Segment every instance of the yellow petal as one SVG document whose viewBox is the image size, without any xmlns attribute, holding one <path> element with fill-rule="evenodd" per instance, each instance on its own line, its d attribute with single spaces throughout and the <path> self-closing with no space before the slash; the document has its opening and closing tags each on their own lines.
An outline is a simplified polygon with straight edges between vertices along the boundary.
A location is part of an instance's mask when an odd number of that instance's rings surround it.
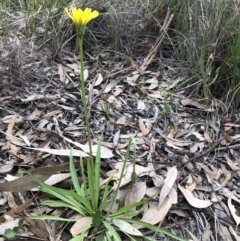
<svg viewBox="0 0 240 241">
<path fill-rule="evenodd" d="M 69 12 L 68 9 L 69 8 L 64 8 L 64 10 L 68 15 L 72 20 L 72 17 Z"/>
<path fill-rule="evenodd" d="M 91 19 L 95 18 L 99 16 L 99 12 L 95 10 L 91 13 Z"/>
<path fill-rule="evenodd" d="M 85 8 L 84 12 L 82 9 L 74 7 L 71 12 L 73 13 L 71 14 L 69 13 L 68 8 L 63 9 L 65 10 L 65 11 L 75 24 L 79 25 L 80 26 L 86 26 L 88 22 L 94 18 L 95 18 L 99 15 L 98 11 L 94 10 L 93 12 L 91 8 Z"/>
</svg>

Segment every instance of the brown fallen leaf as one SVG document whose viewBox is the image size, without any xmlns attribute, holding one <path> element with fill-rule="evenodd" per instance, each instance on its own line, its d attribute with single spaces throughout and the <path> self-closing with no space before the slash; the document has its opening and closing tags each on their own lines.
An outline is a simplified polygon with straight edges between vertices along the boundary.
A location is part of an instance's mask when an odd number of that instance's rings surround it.
<svg viewBox="0 0 240 241">
<path fill-rule="evenodd" d="M 236 240 L 236 241 L 240 241 L 240 236 L 238 236 L 234 229 L 233 229 L 231 225 L 229 228 L 229 230 L 232 234 Z"/>
<path fill-rule="evenodd" d="M 227 227 L 220 224 L 219 225 L 219 230 L 220 238 L 221 236 L 222 240 L 226 240 L 228 241 L 233 240 L 230 233 L 227 228 Z M 207 241 L 210 239 L 206 240 Z"/>
<path fill-rule="evenodd" d="M 12 161 L 8 164 L 0 166 L 0 173 L 3 173 L 11 171 L 14 165 L 14 161 Z"/>
<path fill-rule="evenodd" d="M 78 234 L 91 227 L 92 225 L 92 217 L 83 217 L 81 218 L 77 221 L 76 221 L 70 230 L 71 233 L 73 237 L 77 236 Z"/>
<path fill-rule="evenodd" d="M 200 241 L 198 238 L 187 229 L 186 230 L 189 234 L 191 237 L 193 241 Z"/>
<path fill-rule="evenodd" d="M 79 151 L 77 150 L 73 150 L 73 151 L 73 155 L 80 156 L 81 153 L 82 157 L 86 157 L 89 155 L 85 154 L 90 152 L 88 144 L 84 145 L 77 142 L 73 141 L 70 139 L 64 136 L 60 133 L 59 133 L 62 138 L 68 142 L 75 145 L 76 146 L 82 149 L 84 152 Z M 114 156 L 111 150 L 108 148 L 104 146 L 101 146 L 101 150 L 100 155 L 101 158 L 110 158 Z M 98 147 L 98 145 L 92 145 L 92 152 L 93 156 L 96 156 Z M 56 155 L 58 155 L 57 152 L 58 150 L 49 149 L 49 150 L 54 151 Z M 62 155 L 65 155 L 65 151 L 67 150 L 61 150 Z M 66 151 L 70 153 L 70 150 L 68 150 Z M 74 153 L 76 151 L 78 152 Z M 48 152 L 49 154 L 49 151 Z M 69 154 L 68 155 L 69 157 Z"/>
<path fill-rule="evenodd" d="M 60 98 L 60 95 L 56 94 L 57 95 L 46 94 L 48 95 L 38 94 L 33 94 L 29 96 L 24 99 L 21 99 L 22 102 L 28 102 L 40 99 L 51 100 L 56 100 Z"/>
<path fill-rule="evenodd" d="M 0 217 L 0 224 L 1 224 L 0 226 L 2 226 L 2 223 L 4 223 L 6 219 L 5 217 L 8 216 L 14 217 L 15 215 L 20 213 L 27 209 L 32 203 L 32 202 L 34 198 L 33 196 L 32 198 L 28 200 L 24 203 L 6 212 L 1 216 Z M 1 235 L 1 230 L 0 233 Z"/>
<path fill-rule="evenodd" d="M 145 213 L 144 212 L 142 219 L 140 220 L 151 224 L 156 224 L 163 220 L 167 214 L 170 209 L 172 205 L 172 204 L 169 198 L 167 197 L 162 204 L 160 208 L 158 208 L 158 203 L 154 202 L 149 202 L 149 207 Z"/>
<path fill-rule="evenodd" d="M 178 187 L 190 205 L 197 208 L 204 208 L 208 207 L 212 205 L 212 202 L 208 200 L 202 200 L 195 197 L 193 195 L 190 191 L 184 188 L 179 185 L 178 186 Z"/>
<path fill-rule="evenodd" d="M 96 77 L 96 80 L 94 84 L 94 87 L 99 86 L 103 81 L 104 80 L 101 73 L 98 73 Z"/>
<path fill-rule="evenodd" d="M 208 132 L 206 131 L 204 131 L 204 136 L 205 140 L 209 143 L 212 143 L 212 139 L 210 137 Z"/>
<path fill-rule="evenodd" d="M 58 65 L 58 72 L 60 81 L 63 83 L 68 84 L 66 83 L 65 82 L 65 76 L 62 64 L 58 64 L 57 67 Z"/>
<path fill-rule="evenodd" d="M 203 228 L 202 241 L 206 241 L 210 240 L 210 236 L 212 236 L 212 233 L 210 229 L 210 224 L 208 223 L 205 224 L 207 225 Z"/>
<path fill-rule="evenodd" d="M 238 226 L 240 222 L 240 216 L 239 216 L 236 214 L 237 210 L 236 210 L 234 205 L 233 205 L 231 201 L 233 200 L 230 198 L 228 198 L 228 206 L 231 213 L 237 225 Z"/>
<path fill-rule="evenodd" d="M 29 116 L 25 117 L 24 116 L 24 120 L 30 120 L 28 121 L 33 120 L 38 120 L 40 117 L 42 113 L 43 112 L 37 109 L 35 109 Z"/>
<path fill-rule="evenodd" d="M 143 119 L 139 119 L 139 127 L 144 136 L 145 136 L 150 132 L 152 125 L 152 124 L 148 122 L 144 122 L 144 120 Z"/>
<path fill-rule="evenodd" d="M 177 176 L 177 170 L 176 166 L 172 166 L 174 167 L 170 168 L 168 172 L 164 181 L 164 184 L 161 190 L 159 200 L 159 206 L 157 207 L 161 208 L 160 207 L 164 201 L 165 199 L 169 194 L 176 180 Z"/>
<path fill-rule="evenodd" d="M 181 102 L 182 105 L 185 106 L 193 106 L 199 109 L 201 109 L 208 112 L 212 112 L 215 110 L 208 108 L 207 108 L 201 104 L 196 101 L 195 101 L 191 99 L 182 99 Z"/>
<path fill-rule="evenodd" d="M 63 156 L 69 156 L 71 151 L 71 149 L 58 149 L 42 148 L 29 148 L 27 149 L 32 149 L 32 150 L 44 152 L 56 155 Z M 88 153 L 87 155 L 86 153 L 79 150 L 72 150 L 72 156 L 80 157 L 80 156 L 84 157 L 88 157 Z M 26 146 L 25 148 L 27 148 Z M 94 151 L 96 152 L 96 150 Z M 96 153 L 94 154 L 96 155 Z"/>
<path fill-rule="evenodd" d="M 27 191 L 36 187 L 37 187 L 37 184 L 32 180 L 30 176 L 26 175 L 26 176 L 21 177 L 16 180 L 10 181 L 11 182 L 0 183 L 0 191 L 20 192 Z M 70 164 L 67 163 L 57 166 L 42 167 L 34 169 L 30 172 L 33 174 L 39 179 L 43 181 L 45 181 L 51 176 L 56 173 L 56 172 L 61 171 L 69 170 L 69 165 Z M 75 164 L 75 167 L 79 167 L 79 162 L 77 162 L 73 164 Z"/>
<path fill-rule="evenodd" d="M 3 183 L 0 183 L 0 191 L 21 192 L 26 191 L 27 191 L 33 188 L 37 187 L 36 183 L 34 182 L 30 176 L 26 175 L 27 176 L 24 176 L 12 181 Z M 35 175 L 39 180 L 44 181 L 48 179 L 50 175 L 35 174 L 37 175 Z"/>
<path fill-rule="evenodd" d="M 114 147 L 117 147 L 119 142 L 120 132 L 120 130 L 118 130 L 115 134 L 113 139 L 113 143 Z"/>
<path fill-rule="evenodd" d="M 125 206 L 129 204 L 135 203 L 141 201 L 145 195 L 146 191 L 146 182 L 137 182 L 131 185 L 130 184 L 126 197 L 125 202 Z"/>
<path fill-rule="evenodd" d="M 6 133 L 6 140 L 7 140 L 3 147 L 2 146 L 2 150 L 10 149 L 9 148 L 11 143 L 16 137 L 13 136 L 13 128 L 15 124 L 17 118 L 17 114 L 16 114 L 14 115 L 13 115 L 9 124 L 8 125 Z"/>
<path fill-rule="evenodd" d="M 110 81 L 105 87 L 103 91 L 103 93 L 107 93 L 111 91 L 113 87 L 117 86 L 116 85 L 120 80 L 116 78 L 116 79 Z"/>
<path fill-rule="evenodd" d="M 32 220 L 28 219 L 28 230 L 31 232 L 37 237 L 43 240 L 49 240 L 49 235 L 47 226 L 45 221 L 39 220 Z"/>
<path fill-rule="evenodd" d="M 188 146 L 193 143 L 191 141 L 187 141 L 179 139 L 170 138 L 164 134 L 157 128 L 154 129 L 161 135 L 159 136 L 161 136 L 170 144 L 173 146 L 179 147 L 183 147 Z"/>
</svg>

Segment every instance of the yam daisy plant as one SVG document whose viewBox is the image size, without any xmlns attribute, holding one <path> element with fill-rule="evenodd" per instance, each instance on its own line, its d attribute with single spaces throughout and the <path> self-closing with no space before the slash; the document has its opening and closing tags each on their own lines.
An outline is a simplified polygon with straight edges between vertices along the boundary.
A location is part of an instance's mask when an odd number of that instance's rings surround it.
<svg viewBox="0 0 240 241">
<path fill-rule="evenodd" d="M 86 96 L 85 90 L 84 75 L 84 71 L 83 50 L 83 39 L 86 27 L 87 24 L 93 19 L 99 16 L 99 12 L 95 10 L 93 12 L 91 8 L 85 8 L 85 10 L 79 9 L 81 8 L 75 8 L 75 7 L 71 10 L 71 14 L 67 8 L 64 9 L 67 14 L 72 20 L 75 25 L 77 34 L 77 40 L 79 44 L 80 56 L 80 80 L 79 78 L 81 88 L 82 96 L 82 100 L 84 108 L 84 113 L 85 119 L 88 138 L 89 147 L 90 159 L 91 164 L 93 167 L 93 163 L 92 148 L 91 143 L 90 128 L 88 114 Z"/>
<path fill-rule="evenodd" d="M 40 204 L 55 208 L 67 208 L 76 212 L 79 216 L 77 220 L 48 215 L 35 216 L 29 217 L 29 219 L 50 220 L 74 222 L 71 231 L 73 237 L 70 241 L 82 241 L 86 239 L 102 240 L 111 241 L 120 241 L 127 238 L 130 240 L 155 240 L 154 237 L 145 237 L 143 233 L 138 227 L 153 231 L 153 233 L 161 232 L 177 240 L 186 241 L 186 239 L 183 239 L 165 230 L 139 220 L 138 219 L 139 214 L 143 211 L 144 207 L 151 198 L 144 198 L 140 201 L 126 205 L 113 211 L 113 205 L 119 202 L 118 197 L 120 186 L 131 150 L 133 150 L 133 169 L 131 179 L 134 184 L 137 177 L 135 172 L 136 154 L 136 144 L 134 138 L 130 139 L 128 145 L 126 154 L 124 160 L 124 164 L 119 179 L 112 177 L 108 178 L 103 186 L 101 186 L 100 172 L 101 150 L 101 141 L 99 142 L 96 157 L 93 158 L 88 114 L 85 91 L 83 61 L 83 39 L 86 26 L 92 19 L 96 18 L 99 14 L 95 9 L 93 12 L 91 8 L 82 9 L 74 8 L 70 11 L 65 7 L 65 11 L 75 24 L 76 28 L 80 52 L 80 65 L 81 73 L 79 82 L 81 87 L 82 100 L 84 107 L 84 112 L 89 144 L 89 157 L 85 173 L 83 162 L 80 155 L 80 172 L 83 182 L 80 184 L 78 180 L 78 175 L 73 158 L 72 151 L 70 155 L 69 167 L 74 190 L 68 190 L 51 186 L 46 184 L 35 177 L 32 173 L 25 171 L 21 171 L 30 175 L 33 180 L 37 183 L 40 190 L 56 198 L 56 199 L 45 200 Z M 116 181 L 117 183 L 116 188 L 111 183 Z"/>
</svg>

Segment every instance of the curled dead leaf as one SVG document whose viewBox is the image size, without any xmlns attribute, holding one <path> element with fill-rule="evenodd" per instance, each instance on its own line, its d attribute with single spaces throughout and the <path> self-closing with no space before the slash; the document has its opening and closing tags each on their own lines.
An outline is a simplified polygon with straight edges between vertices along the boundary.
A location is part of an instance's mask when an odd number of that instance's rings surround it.
<svg viewBox="0 0 240 241">
<path fill-rule="evenodd" d="M 233 205 L 231 201 L 233 200 L 230 198 L 228 198 L 228 206 L 233 217 L 237 225 L 238 226 L 240 222 L 240 215 L 239 217 L 236 213 L 237 210 L 236 210 L 234 205 Z"/>
<path fill-rule="evenodd" d="M 178 187 L 190 205 L 197 208 L 204 208 L 208 207 L 212 205 L 212 202 L 209 200 L 202 200 L 195 197 L 193 195 L 190 191 L 184 188 L 179 185 L 178 186 Z"/>
</svg>

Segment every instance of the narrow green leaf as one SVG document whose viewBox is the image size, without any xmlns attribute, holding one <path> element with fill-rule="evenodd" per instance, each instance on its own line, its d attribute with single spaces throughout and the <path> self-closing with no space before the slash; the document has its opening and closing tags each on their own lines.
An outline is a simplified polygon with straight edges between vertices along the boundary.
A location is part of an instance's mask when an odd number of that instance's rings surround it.
<svg viewBox="0 0 240 241">
<path fill-rule="evenodd" d="M 100 159 L 101 155 L 101 141 L 102 137 L 101 137 L 98 143 L 98 145 L 95 161 L 95 167 L 94 169 L 95 173 L 94 177 L 95 183 L 95 203 L 97 207 L 98 205 L 99 200 L 100 186 L 100 167 L 101 157 Z"/>
<path fill-rule="evenodd" d="M 86 178 L 84 170 L 83 159 L 82 161 L 82 156 L 80 156 L 80 167 L 81 175 L 83 179 L 83 182 L 81 186 L 81 196 L 84 196 L 82 197 L 86 196 L 87 192 L 86 187 L 86 182 L 87 184 L 86 179 Z"/>
<path fill-rule="evenodd" d="M 101 241 L 105 240 L 105 232 L 102 232 L 96 236 L 96 241 Z"/>
<path fill-rule="evenodd" d="M 104 241 L 107 240 L 108 241 L 112 241 L 112 239 L 109 233 L 110 232 L 105 232 L 105 236 L 106 240 L 105 238 Z"/>
<path fill-rule="evenodd" d="M 73 206 L 75 206 L 75 208 L 81 207 L 81 209 L 86 210 L 87 213 L 91 213 L 92 211 L 91 207 L 87 199 L 86 199 L 74 192 L 70 190 L 67 190 L 60 188 L 55 187 L 48 185 L 41 181 L 37 179 L 34 175 L 29 172 L 28 173 L 31 177 L 40 187 L 41 191 L 42 191 L 49 194 L 54 196 L 63 201 Z M 77 199 L 78 201 L 74 200 Z M 79 200 L 80 202 L 80 203 L 78 202 Z"/>
<path fill-rule="evenodd" d="M 132 219 L 122 218 L 124 220 L 130 223 L 138 225 L 151 230 L 155 232 L 159 232 L 164 234 L 177 240 L 182 241 L 190 241 L 186 239 L 185 239 L 173 234 L 170 232 L 164 229 L 160 228 L 157 227 L 151 224 L 145 222 Z"/>
<path fill-rule="evenodd" d="M 57 216 L 47 215 L 42 215 L 40 216 L 31 216 L 27 217 L 27 219 L 36 220 L 54 220 L 59 221 L 72 222 L 76 222 L 76 220 L 74 219 L 70 219 L 62 218 Z"/>
<path fill-rule="evenodd" d="M 99 208 L 101 211 L 102 211 L 106 204 L 109 197 L 111 193 L 111 192 L 109 188 L 109 182 L 113 180 L 112 179 L 111 177 L 105 184 L 104 191 L 101 201 Z"/>
<path fill-rule="evenodd" d="M 113 226 L 111 226 L 108 222 L 104 221 L 103 222 L 103 223 L 106 228 L 112 235 L 114 239 L 114 241 L 122 241 L 119 235 L 115 229 L 114 230 Z"/>
<path fill-rule="evenodd" d="M 40 204 L 44 206 L 54 207 L 55 208 L 60 207 L 64 207 L 69 208 L 76 211 L 77 212 L 83 215 L 87 215 L 86 210 L 82 209 L 81 208 L 80 206 L 76 208 L 77 207 L 68 204 L 64 202 L 52 200 L 45 200 L 40 203 Z"/>
<path fill-rule="evenodd" d="M 120 176 L 117 187 L 116 188 L 114 198 L 113 197 L 111 205 L 106 215 L 106 216 L 110 215 L 108 214 L 111 213 L 112 208 L 117 196 L 117 194 L 119 190 L 121 182 L 121 181 L 123 177 L 127 162 L 129 156 L 130 148 L 132 140 L 131 138 L 128 143 L 127 151 L 124 159 L 124 163 L 121 171 Z"/>
<path fill-rule="evenodd" d="M 69 159 L 69 162 L 71 177 L 73 184 L 74 187 L 78 195 L 81 195 L 82 194 L 78 179 L 76 172 L 76 171 L 73 159 L 72 150 L 71 148 Z"/>
<path fill-rule="evenodd" d="M 87 237 L 88 233 L 89 230 L 87 230 L 83 232 L 79 235 L 69 240 L 70 241 L 84 241 L 84 238 Z"/>
<path fill-rule="evenodd" d="M 101 224 L 102 218 L 101 214 L 102 214 L 100 210 L 98 210 L 93 216 L 93 227 L 96 228 Z"/>
<path fill-rule="evenodd" d="M 134 148 L 134 152 L 133 165 L 133 170 L 131 175 L 131 179 L 132 183 L 136 183 L 137 181 L 137 175 L 135 170 L 136 160 L 136 142 L 134 138 L 132 136 L 132 143 Z"/>
<path fill-rule="evenodd" d="M 135 165 L 133 165 L 133 170 L 131 174 L 131 181 L 132 183 L 136 183 L 137 181 L 137 175 L 135 171 Z"/>
<path fill-rule="evenodd" d="M 144 204 L 148 201 L 148 199 L 144 199 L 140 201 L 132 204 L 129 204 L 121 208 L 113 213 L 109 214 L 108 217 L 110 218 L 114 218 L 115 216 L 115 218 L 120 215 L 123 214 L 125 214 L 125 216 L 128 216 L 128 211 L 133 208 Z"/>
<path fill-rule="evenodd" d="M 90 200 L 93 212 L 96 212 L 97 210 L 95 200 L 95 196 L 96 194 L 94 190 L 94 182 L 95 184 L 94 177 L 94 166 L 92 166 L 90 160 L 88 160 L 87 164 L 88 180 L 88 185 L 90 196 Z"/>
</svg>

